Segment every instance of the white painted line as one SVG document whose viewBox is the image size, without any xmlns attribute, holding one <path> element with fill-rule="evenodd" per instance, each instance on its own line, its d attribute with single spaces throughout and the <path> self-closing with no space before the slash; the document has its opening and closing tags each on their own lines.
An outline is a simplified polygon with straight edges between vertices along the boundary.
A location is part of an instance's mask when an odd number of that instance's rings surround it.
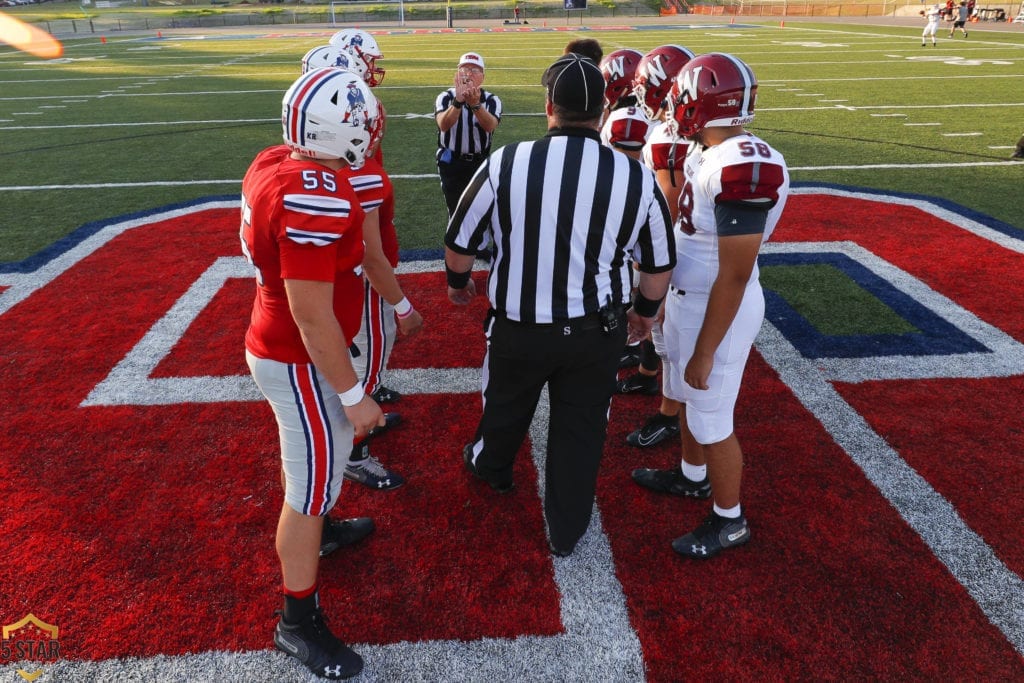
<svg viewBox="0 0 1024 683">
<path fill-rule="evenodd" d="M 945 137 L 964 137 L 981 136 L 984 134 L 980 132 L 973 132 L 969 133 L 949 133 L 941 134 Z"/>
<path fill-rule="evenodd" d="M 242 178 L 235 179 L 221 179 L 178 181 L 159 181 L 83 184 L 22 186 L 0 186 L 0 191 L 63 190 L 70 190 L 83 189 L 87 190 L 123 188 L 196 186 L 213 185 L 229 185 L 240 186 Z M 438 177 L 436 173 L 427 174 L 401 174 L 391 175 L 390 179 L 415 180 L 428 179 L 436 181 Z"/>
<path fill-rule="evenodd" d="M 42 105 L 38 108 L 43 109 L 61 109 L 68 108 L 64 105 Z"/>
<path fill-rule="evenodd" d="M 820 97 L 824 95 L 824 93 L 800 93 L 795 95 L 797 96 L 795 97 Z"/>
<path fill-rule="evenodd" d="M 909 126 L 939 126 L 944 125 L 938 122 L 920 123 L 911 123 L 909 122 L 902 125 Z"/>
<path fill-rule="evenodd" d="M 33 116 L 42 115 L 44 112 L 35 111 L 33 112 L 11 112 L 11 116 Z"/>
<path fill-rule="evenodd" d="M 889 114 L 870 114 L 871 117 L 882 118 L 887 118 L 885 117 L 891 118 L 906 117 L 906 114 L 898 113 L 893 113 Z"/>
<path fill-rule="evenodd" d="M 211 124 L 222 123 L 226 124 L 243 123 L 258 123 L 279 122 L 280 118 L 261 118 L 259 119 L 236 119 L 214 120 L 193 120 L 150 122 L 130 122 L 87 124 L 78 124 L 43 126 L 29 126 L 7 127 L 0 128 L 0 130 L 31 130 L 54 129 L 83 128 L 91 128 L 149 126 Z"/>
<path fill-rule="evenodd" d="M 973 167 L 1006 166 L 1014 165 L 1014 161 L 994 161 L 988 162 L 948 163 L 913 164 L 880 164 L 858 165 L 842 165 L 823 167 L 790 167 L 789 171 L 819 171 L 854 170 L 895 169 L 895 168 L 910 169 L 937 168 L 964 168 Z"/>
</svg>

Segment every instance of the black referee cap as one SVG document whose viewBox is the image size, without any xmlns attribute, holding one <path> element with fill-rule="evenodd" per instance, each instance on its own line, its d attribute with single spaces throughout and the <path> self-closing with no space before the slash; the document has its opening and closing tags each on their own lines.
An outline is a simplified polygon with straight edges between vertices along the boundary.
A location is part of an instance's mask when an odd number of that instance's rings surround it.
<svg viewBox="0 0 1024 683">
<path fill-rule="evenodd" d="M 548 97 L 552 103 L 566 110 L 577 113 L 592 115 L 596 118 L 601 112 L 605 104 L 605 80 L 599 67 L 591 60 L 574 53 L 561 55 L 544 73 L 541 82 L 547 89 Z"/>
</svg>

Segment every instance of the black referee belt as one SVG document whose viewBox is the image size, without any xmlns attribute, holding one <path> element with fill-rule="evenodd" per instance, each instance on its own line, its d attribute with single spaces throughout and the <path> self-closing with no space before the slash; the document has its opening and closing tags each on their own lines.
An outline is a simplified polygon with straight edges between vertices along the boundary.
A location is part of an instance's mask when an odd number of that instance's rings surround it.
<svg viewBox="0 0 1024 683">
<path fill-rule="evenodd" d="M 542 331 L 550 331 L 564 336 L 568 328 L 568 334 L 603 329 L 600 313 L 590 313 L 580 317 L 568 319 L 557 319 L 547 323 L 524 322 L 511 319 L 503 312 L 493 311 L 494 317 L 504 320 L 513 326 Z"/>
<path fill-rule="evenodd" d="M 452 157 L 452 161 L 457 161 L 475 163 L 482 161 L 488 156 L 486 153 L 470 154 L 457 154 L 453 152 Z"/>
</svg>

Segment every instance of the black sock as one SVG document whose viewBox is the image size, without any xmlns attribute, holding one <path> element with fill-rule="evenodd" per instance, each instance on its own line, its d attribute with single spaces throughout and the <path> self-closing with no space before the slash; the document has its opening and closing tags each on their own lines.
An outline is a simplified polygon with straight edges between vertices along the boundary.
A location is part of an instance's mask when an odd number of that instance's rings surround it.
<svg viewBox="0 0 1024 683">
<path fill-rule="evenodd" d="M 368 458 L 369 454 L 367 440 L 354 444 L 351 452 L 349 461 L 352 463 L 364 460 Z"/>
<path fill-rule="evenodd" d="M 640 366 L 649 372 L 656 372 L 659 368 L 662 361 L 655 350 L 653 342 L 649 340 L 645 340 L 640 343 Z"/>
<path fill-rule="evenodd" d="M 290 624 L 297 624 L 301 622 L 317 609 L 319 604 L 318 590 L 316 585 L 306 591 L 299 593 L 295 593 L 285 590 L 284 595 L 284 608 L 283 613 L 284 621 Z"/>
</svg>

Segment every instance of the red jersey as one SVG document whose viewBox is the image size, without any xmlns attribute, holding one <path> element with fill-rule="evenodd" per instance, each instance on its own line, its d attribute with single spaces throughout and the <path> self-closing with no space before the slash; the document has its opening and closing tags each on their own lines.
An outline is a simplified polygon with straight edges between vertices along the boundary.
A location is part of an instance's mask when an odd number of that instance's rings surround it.
<svg viewBox="0 0 1024 683">
<path fill-rule="evenodd" d="M 352 340 L 359 330 L 362 307 L 362 279 L 355 273 L 363 258 L 362 223 L 364 215 L 354 191 L 343 175 L 315 162 L 292 160 L 287 146 L 280 145 L 266 149 L 256 157 L 242 182 L 242 210 L 240 234 L 243 253 L 256 269 L 257 290 L 249 327 L 245 337 L 246 348 L 257 357 L 288 363 L 307 363 L 311 362 L 289 307 L 284 285 L 284 279 L 320 281 L 334 283 L 334 311 L 347 340 Z"/>
<path fill-rule="evenodd" d="M 384 254 L 392 267 L 398 266 L 399 248 L 394 221 L 394 197 L 392 183 L 379 162 L 379 157 L 368 158 L 363 165 L 357 169 L 344 169 L 338 172 L 348 179 L 358 197 L 363 211 L 368 214 L 375 210 L 379 210 L 380 235 Z"/>
</svg>

